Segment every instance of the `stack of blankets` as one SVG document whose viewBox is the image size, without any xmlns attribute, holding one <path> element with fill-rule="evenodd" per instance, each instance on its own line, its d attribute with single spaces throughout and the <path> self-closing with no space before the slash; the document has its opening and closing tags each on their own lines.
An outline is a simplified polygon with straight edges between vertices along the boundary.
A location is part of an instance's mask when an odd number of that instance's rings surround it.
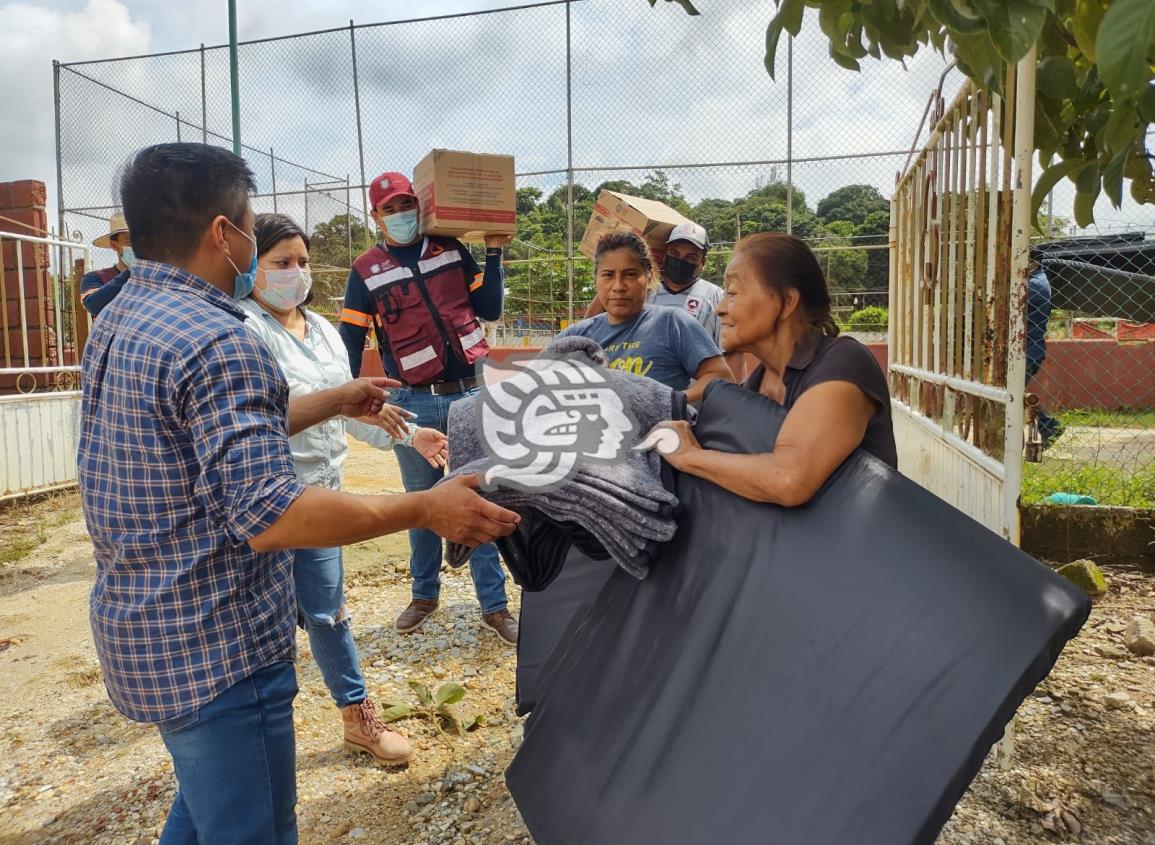
<svg viewBox="0 0 1155 845">
<path fill-rule="evenodd" d="M 543 353 L 552 357 L 577 355 L 585 362 L 599 367 L 607 382 L 628 405 L 626 410 L 637 428 L 621 445 L 621 458 L 611 462 L 580 461 L 572 474 L 556 485 L 537 490 L 518 489 L 499 480 L 480 491 L 484 497 L 519 514 L 523 518 L 515 533 L 498 541 L 499 548 L 516 582 L 525 590 L 540 591 L 556 578 L 572 545 L 595 560 L 611 560 L 635 578 L 644 579 L 660 545 L 674 536 L 678 511 L 673 474 L 655 451 L 641 452 L 630 448 L 656 424 L 669 419 L 685 419 L 689 410 L 683 394 L 650 379 L 605 368 L 605 353 L 595 342 L 585 338 L 573 337 L 556 339 Z M 495 462 L 480 440 L 484 392 L 457 401 L 450 407 L 448 427 L 451 472 L 448 477 L 473 473 L 481 475 Z M 474 549 L 449 543 L 446 560 L 454 567 L 466 564 Z"/>
</svg>

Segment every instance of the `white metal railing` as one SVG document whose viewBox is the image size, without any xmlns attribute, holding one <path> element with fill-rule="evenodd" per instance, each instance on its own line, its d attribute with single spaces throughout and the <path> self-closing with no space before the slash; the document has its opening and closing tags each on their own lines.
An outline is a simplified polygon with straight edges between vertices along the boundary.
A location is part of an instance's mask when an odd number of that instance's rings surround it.
<svg viewBox="0 0 1155 845">
<path fill-rule="evenodd" d="M 1028 259 L 1036 61 L 1033 53 L 1006 74 L 1005 98 L 978 91 L 967 81 L 949 107 L 936 97 L 932 131 L 926 144 L 897 181 L 892 207 L 890 301 L 888 336 L 889 375 L 901 471 L 1012 542 L 1018 543 L 1025 370 L 1025 284 Z"/>
<path fill-rule="evenodd" d="M 79 304 L 79 270 L 87 266 L 89 251 L 87 245 L 54 236 L 37 236 L 0 231 L 0 303 L 14 301 L 20 311 L 15 319 L 5 307 L 0 315 L 0 502 L 75 485 L 76 481 L 75 451 L 79 433 L 80 409 L 80 354 L 92 320 Z"/>
</svg>

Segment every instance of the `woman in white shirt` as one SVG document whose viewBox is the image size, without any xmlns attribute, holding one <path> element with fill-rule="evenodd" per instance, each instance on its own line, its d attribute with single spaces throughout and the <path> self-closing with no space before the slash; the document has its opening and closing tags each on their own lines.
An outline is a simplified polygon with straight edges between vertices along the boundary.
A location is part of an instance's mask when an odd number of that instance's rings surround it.
<svg viewBox="0 0 1155 845">
<path fill-rule="evenodd" d="M 347 355 L 340 336 L 329 321 L 305 307 L 312 299 L 308 236 L 286 215 L 262 214 L 255 220 L 258 266 L 253 294 L 239 304 L 247 313 L 246 325 L 259 335 L 279 362 L 290 387 L 291 398 L 344 384 L 351 378 Z M 346 748 L 370 754 L 379 765 L 400 765 L 412 754 L 409 741 L 385 726 L 367 692 L 350 627 L 350 618 L 343 591 L 343 568 L 340 548 L 296 549 L 294 571 L 299 620 L 309 637 L 312 653 L 342 717 Z M 376 447 L 388 449 L 399 443 L 410 444 L 437 468 L 446 465 L 446 436 L 432 429 L 408 427 L 402 409 L 386 406 L 379 426 L 345 418 L 333 418 L 289 438 L 297 474 L 302 481 L 337 489 L 341 486 L 342 468 L 347 452 L 347 433 Z"/>
</svg>

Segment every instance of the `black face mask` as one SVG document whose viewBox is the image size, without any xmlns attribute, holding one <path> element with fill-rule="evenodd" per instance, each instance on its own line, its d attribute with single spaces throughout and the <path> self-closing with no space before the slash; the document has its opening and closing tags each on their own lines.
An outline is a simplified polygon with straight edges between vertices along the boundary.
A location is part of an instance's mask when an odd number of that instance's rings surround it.
<svg viewBox="0 0 1155 845">
<path fill-rule="evenodd" d="M 687 285 L 696 278 L 699 265 L 667 254 L 663 262 L 662 273 L 670 283 L 681 286 Z"/>
</svg>

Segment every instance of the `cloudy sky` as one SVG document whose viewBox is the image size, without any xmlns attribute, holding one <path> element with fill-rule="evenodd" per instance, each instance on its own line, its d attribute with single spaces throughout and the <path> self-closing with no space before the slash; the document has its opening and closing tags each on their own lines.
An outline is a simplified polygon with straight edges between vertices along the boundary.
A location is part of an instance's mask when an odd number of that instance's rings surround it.
<svg viewBox="0 0 1155 845">
<path fill-rule="evenodd" d="M 573 75 L 573 160 L 581 181 L 591 186 L 610 178 L 642 179 L 648 168 L 663 167 L 693 201 L 708 196 L 732 198 L 786 171 L 763 163 L 788 155 L 784 41 L 776 84 L 761 67 L 764 31 L 773 4 L 730 0 L 701 0 L 702 17 L 689 18 L 672 2 L 651 9 L 645 0 L 583 0 L 572 5 Z M 196 52 L 132 61 L 74 65 L 60 71 L 65 207 L 92 209 L 69 217 L 68 226 L 88 231 L 114 200 L 115 169 L 134 148 L 178 137 L 186 139 L 230 135 L 228 52 L 211 48 L 205 54 L 205 112 L 202 120 L 200 44 L 221 45 L 227 40 L 226 2 L 176 4 L 159 0 L 67 0 L 7 3 L 0 2 L 0 179 L 41 178 L 56 191 L 52 59 L 72 63 L 165 51 Z M 366 175 L 389 169 L 408 171 L 430 148 L 438 147 L 514 153 L 519 172 L 562 170 L 567 164 L 565 6 L 553 5 L 511 12 L 358 29 L 356 34 Z M 297 39 L 241 47 L 242 137 L 264 193 L 277 183 L 280 210 L 302 217 L 304 183 L 360 177 L 348 29 Z M 827 57 L 814 20 L 794 48 L 793 157 L 846 157 L 794 164 L 793 177 L 812 205 L 832 189 L 854 181 L 875 184 L 887 195 L 905 156 L 880 154 L 909 149 L 927 98 L 944 67 L 941 57 L 927 53 L 907 65 L 868 63 L 861 74 L 840 70 Z M 294 33 L 405 19 L 418 8 L 424 16 L 502 8 L 525 0 L 383 0 L 369 5 L 338 0 L 238 0 L 240 39 L 267 39 Z M 344 188 L 310 198 L 310 223 L 342 212 Z M 555 173 L 523 178 L 547 192 L 565 181 Z M 1133 208 L 1101 211 L 1104 221 L 1151 216 Z"/>
</svg>

